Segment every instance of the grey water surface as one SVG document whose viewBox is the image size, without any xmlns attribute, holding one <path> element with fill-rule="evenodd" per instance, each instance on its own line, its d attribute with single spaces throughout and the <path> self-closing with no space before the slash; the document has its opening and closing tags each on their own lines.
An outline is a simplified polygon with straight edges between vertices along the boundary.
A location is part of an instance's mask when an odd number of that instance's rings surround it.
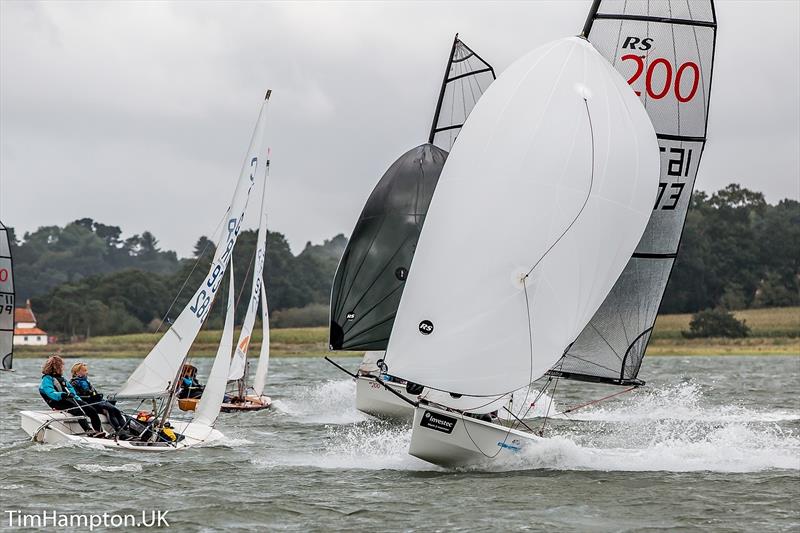
<svg viewBox="0 0 800 533">
<path fill-rule="evenodd" d="M 18 410 L 44 408 L 37 391 L 41 360 L 16 360 L 14 373 L 0 373 L 0 528 L 10 528 L 8 511 L 141 514 L 142 510 L 163 510 L 172 529 L 183 531 L 300 531 L 319 530 L 386 531 L 550 530 L 556 531 L 650 531 L 655 530 L 800 531 L 800 356 L 650 357 L 640 375 L 649 383 L 643 388 L 547 421 L 547 442 L 492 465 L 456 471 L 443 470 L 407 455 L 411 428 L 372 420 L 354 409 L 355 386 L 349 378 L 319 358 L 273 359 L 267 392 L 275 401 L 270 411 L 221 415 L 217 427 L 227 436 L 222 443 L 170 454 L 152 454 L 30 443 L 19 427 Z M 535 408 L 556 414 L 573 405 L 623 390 L 614 387 L 561 381 L 552 404 L 544 396 Z M 89 359 L 92 380 L 100 391 L 114 391 L 138 363 L 133 359 Z M 212 361 L 199 360 L 201 375 Z M 346 366 L 356 367 L 356 359 L 341 359 Z M 539 429 L 542 418 L 530 421 Z"/>
</svg>

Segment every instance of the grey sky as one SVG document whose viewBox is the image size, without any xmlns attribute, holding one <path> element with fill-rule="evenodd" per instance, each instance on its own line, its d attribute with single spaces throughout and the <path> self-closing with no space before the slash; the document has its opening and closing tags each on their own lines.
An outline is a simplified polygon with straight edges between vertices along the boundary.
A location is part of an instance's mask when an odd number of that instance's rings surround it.
<svg viewBox="0 0 800 533">
<path fill-rule="evenodd" d="M 265 88 L 273 88 L 271 132 L 273 162 L 268 205 L 270 228 L 285 233 L 296 253 L 309 240 L 317 242 L 341 232 L 348 235 L 369 192 L 390 163 L 409 148 L 425 142 L 447 54 L 455 31 L 500 72 L 518 57 L 546 41 L 579 33 L 590 0 L 522 3 L 272 3 L 0 2 L 0 220 L 21 232 L 86 216 L 121 227 L 126 235 L 151 230 L 165 247 L 187 256 L 197 236 L 210 233 L 230 198 Z M 719 29 L 707 145 L 696 187 L 711 192 L 733 181 L 766 193 L 768 200 L 800 196 L 800 2 L 717 2 Z"/>
</svg>

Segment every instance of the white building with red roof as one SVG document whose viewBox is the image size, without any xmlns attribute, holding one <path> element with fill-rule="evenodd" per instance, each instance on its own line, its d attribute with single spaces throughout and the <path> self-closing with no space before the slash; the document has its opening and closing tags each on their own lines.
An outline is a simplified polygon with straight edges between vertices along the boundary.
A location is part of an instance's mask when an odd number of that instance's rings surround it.
<svg viewBox="0 0 800 533">
<path fill-rule="evenodd" d="M 27 301 L 25 308 L 15 308 L 15 315 L 14 313 L 15 325 L 13 343 L 15 345 L 44 345 L 48 344 L 48 338 L 46 332 L 38 328 L 36 318 L 30 306 L 30 301 Z"/>
</svg>

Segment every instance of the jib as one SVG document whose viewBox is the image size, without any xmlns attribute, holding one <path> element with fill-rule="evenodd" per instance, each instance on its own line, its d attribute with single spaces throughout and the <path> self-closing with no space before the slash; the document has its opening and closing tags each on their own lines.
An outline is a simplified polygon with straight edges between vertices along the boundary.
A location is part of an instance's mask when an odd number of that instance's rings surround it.
<svg viewBox="0 0 800 533">
<path fill-rule="evenodd" d="M 649 50 L 652 45 L 653 38 L 649 38 L 642 39 L 637 37 L 627 36 L 621 48 L 626 48 L 642 50 Z"/>
</svg>

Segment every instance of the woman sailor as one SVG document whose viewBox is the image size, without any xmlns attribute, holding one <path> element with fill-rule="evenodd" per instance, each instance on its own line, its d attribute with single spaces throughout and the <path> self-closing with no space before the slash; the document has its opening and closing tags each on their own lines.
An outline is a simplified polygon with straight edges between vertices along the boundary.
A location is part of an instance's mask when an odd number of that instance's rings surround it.
<svg viewBox="0 0 800 533">
<path fill-rule="evenodd" d="M 42 376 L 39 387 L 40 394 L 49 407 L 58 410 L 63 410 L 76 417 L 89 417 L 91 424 L 91 428 L 84 418 L 79 418 L 78 422 L 88 436 L 101 438 L 105 437 L 99 417 L 94 408 L 82 400 L 73 387 L 63 376 L 64 362 L 60 356 L 54 355 L 47 359 L 42 368 Z"/>
</svg>

